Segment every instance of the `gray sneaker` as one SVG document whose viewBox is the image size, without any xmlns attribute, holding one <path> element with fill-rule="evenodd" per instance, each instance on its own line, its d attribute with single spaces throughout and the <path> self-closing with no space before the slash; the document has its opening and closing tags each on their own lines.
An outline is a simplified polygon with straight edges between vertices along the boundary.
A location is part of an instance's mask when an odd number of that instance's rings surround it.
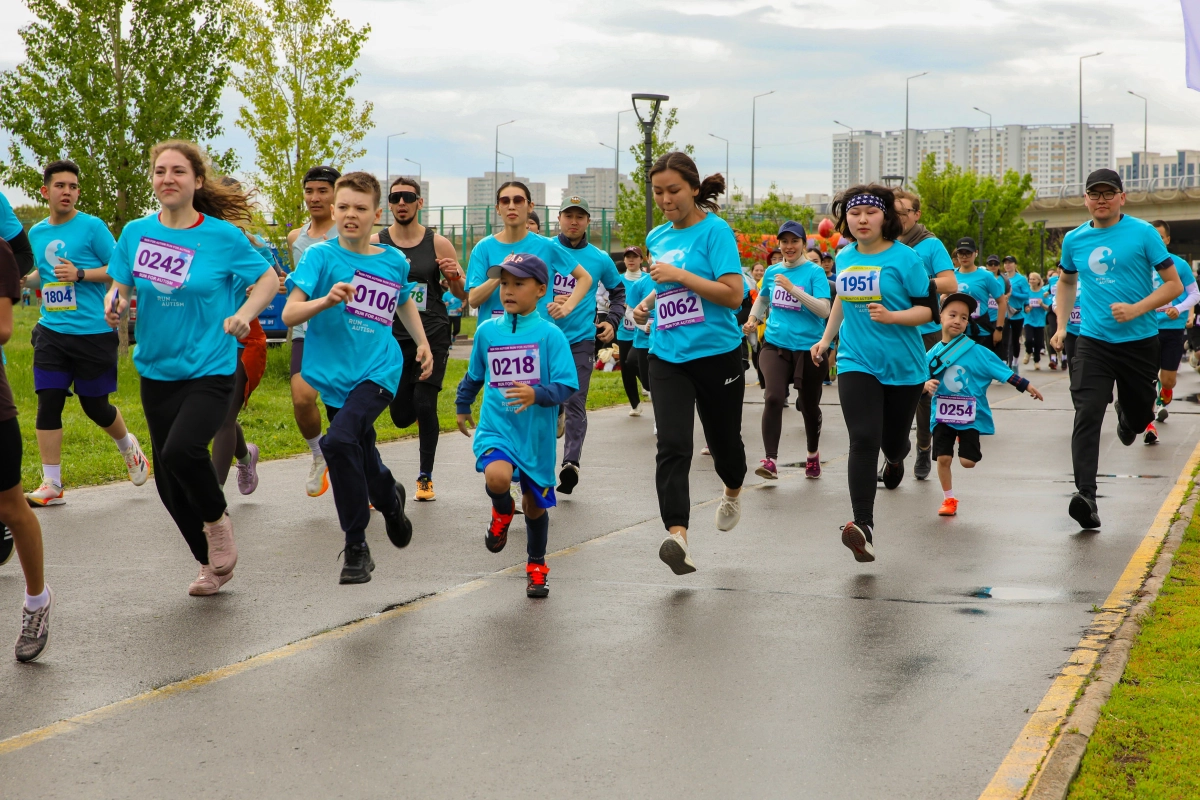
<svg viewBox="0 0 1200 800">
<path fill-rule="evenodd" d="M 22 629 L 15 648 L 16 659 L 20 662 L 30 662 L 34 661 L 44 654 L 49 644 L 50 624 L 51 613 L 54 605 L 54 592 L 50 590 L 50 598 L 47 604 L 36 611 L 30 611 L 23 608 L 23 615 Z"/>
</svg>

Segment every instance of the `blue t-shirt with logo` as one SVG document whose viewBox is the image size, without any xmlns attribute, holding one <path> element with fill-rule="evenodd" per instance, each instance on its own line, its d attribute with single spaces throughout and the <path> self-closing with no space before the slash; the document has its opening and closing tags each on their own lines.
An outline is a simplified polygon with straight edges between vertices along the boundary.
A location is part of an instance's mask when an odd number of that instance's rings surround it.
<svg viewBox="0 0 1200 800">
<path fill-rule="evenodd" d="M 894 241 L 889 248 L 875 255 L 862 255 L 854 242 L 843 249 L 836 258 L 837 293 L 842 305 L 843 315 L 837 359 L 837 372 L 864 372 L 874 376 L 884 385 L 913 385 L 926 381 L 925 350 L 921 334 L 915 326 L 879 323 L 870 319 L 868 307 L 870 303 L 880 303 L 889 310 L 900 311 L 913 308 L 912 300 L 928 297 L 929 278 L 922 260 L 912 249 Z"/>
<path fill-rule="evenodd" d="M 952 273 L 955 268 L 950 256 L 941 240 L 935 237 L 930 237 L 919 242 L 912 248 L 921 259 L 924 264 L 930 280 L 948 272 Z M 941 331 L 941 327 L 939 323 L 932 321 L 917 328 L 922 335 L 929 333 L 937 333 Z"/>
<path fill-rule="evenodd" d="M 527 253 L 539 257 L 548 266 L 550 284 L 544 297 L 538 301 L 538 310 L 545 319 L 550 319 L 547 309 L 553 298 L 553 288 L 556 281 L 561 284 L 565 277 L 569 277 L 579 263 L 576 258 L 568 258 L 564 249 L 558 247 L 555 242 L 532 232 L 527 232 L 523 238 L 514 244 L 506 244 L 499 241 L 494 234 L 479 241 L 471 252 L 467 273 L 468 291 L 481 285 L 488 280 L 487 270 L 500 264 L 511 255 L 518 253 Z M 478 312 L 480 322 L 505 314 L 498 287 L 479 305 Z"/>
<path fill-rule="evenodd" d="M 1032 327 L 1045 327 L 1047 311 L 1050 307 L 1052 300 L 1048 292 L 1044 287 L 1036 290 L 1031 287 L 1029 297 L 1026 301 L 1026 306 L 1030 309 L 1026 314 L 1025 325 Z"/>
<path fill-rule="evenodd" d="M 6 196 L 0 193 L 0 237 L 7 241 L 11 240 L 17 236 L 22 232 L 23 228 Z"/>
<path fill-rule="evenodd" d="M 636 336 L 638 331 L 633 319 L 633 309 L 641 303 L 654 288 L 654 283 L 647 272 L 638 270 L 636 278 L 631 279 L 628 273 L 623 273 L 620 278 L 625 286 L 626 298 L 626 313 L 617 332 L 617 340 L 635 342 L 634 346 L 648 346 L 648 335 L 645 345 L 636 345 Z"/>
<path fill-rule="evenodd" d="M 61 281 L 55 276 L 54 269 L 62 258 L 72 262 L 76 268 L 86 270 L 106 267 L 112 257 L 115 240 L 108 228 L 99 218 L 78 211 L 71 219 L 61 225 L 52 225 L 48 218 L 33 226 L 28 235 L 42 287 L 43 303 L 39 325 L 63 334 L 82 335 L 109 333 L 113 330 L 105 320 L 104 298 L 107 291 L 106 283 L 87 281 Z M 54 310 L 56 304 L 64 310 Z M 47 286 L 55 283 L 61 284 L 54 287 Z M 67 309 L 74 304 L 75 310 Z"/>
<path fill-rule="evenodd" d="M 981 434 L 990 435 L 996 432 L 986 392 L 992 381 L 1007 382 L 1014 374 L 990 348 L 979 346 L 966 336 L 960 336 L 948 343 L 940 342 L 928 352 L 927 365 L 934 366 L 937 357 L 945 368 L 939 377 L 939 385 L 934 394 L 931 406 L 930 421 L 931 431 L 938 423 L 937 418 L 939 413 L 938 398 L 954 397 L 973 398 L 975 402 L 975 418 L 973 422 L 965 423 L 943 422 L 956 430 L 976 430 Z M 943 353 L 947 354 L 947 358 L 941 359 Z"/>
<path fill-rule="evenodd" d="M 650 352 L 662 360 L 672 363 L 683 363 L 701 358 L 727 353 L 739 347 L 743 340 L 735 310 L 707 300 L 676 283 L 655 283 L 656 325 L 650 341 Z M 669 222 L 655 228 L 646 238 L 651 263 L 671 264 L 707 280 L 716 281 L 726 275 L 743 275 L 735 235 L 726 221 L 710 211 L 703 220 L 686 228 L 677 229 Z"/>
<path fill-rule="evenodd" d="M 1153 273 L 1159 269 L 1175 266 L 1158 232 L 1150 223 L 1124 214 L 1117 223 L 1107 228 L 1096 228 L 1090 221 L 1067 233 L 1063 240 L 1061 262 L 1066 272 L 1080 274 L 1079 285 L 1086 288 L 1087 301 L 1081 304 L 1083 315 L 1081 335 L 1111 343 L 1134 341 L 1156 336 L 1158 328 L 1154 313 L 1144 314 L 1125 323 L 1116 322 L 1110 310 L 1113 303 L 1138 303 L 1154 291 Z"/>
<path fill-rule="evenodd" d="M 358 254 L 343 248 L 338 239 L 318 243 L 307 248 L 295 270 L 287 278 L 289 289 L 298 288 L 311 299 L 325 297 L 336 282 L 359 283 L 364 286 L 361 296 L 318 313 L 309 320 L 301 369 L 302 378 L 320 393 L 325 403 L 336 408 L 342 407 L 351 391 L 368 380 L 394 394 L 398 387 L 403 365 L 402 351 L 392 332 L 392 323 L 397 309 L 410 300 L 409 261 L 398 248 L 383 246 L 378 254 Z"/>
<path fill-rule="evenodd" d="M 609 289 L 616 286 L 621 280 L 611 256 L 590 243 L 581 248 L 569 248 L 556 238 L 551 240 L 555 247 L 563 251 L 565 259 L 579 264 L 589 273 L 593 282 L 592 289 L 567 317 L 552 321 L 562 329 L 569 343 L 594 340 L 596 335 L 595 323 L 597 312 L 596 290 L 601 285 Z M 553 288 L 554 293 L 569 296 L 575 289 L 576 279 L 568 274 L 558 279 Z"/>
<path fill-rule="evenodd" d="M 989 304 L 993 306 L 1005 294 L 1003 282 L 988 270 L 984 268 L 978 267 L 968 273 L 958 269 L 955 274 L 958 285 L 958 291 L 969 295 L 976 299 L 978 306 L 971 319 L 980 319 L 988 313 Z"/>
<path fill-rule="evenodd" d="M 1057 288 L 1057 284 L 1059 280 L 1059 276 L 1056 274 L 1048 279 L 1045 286 L 1045 290 L 1049 293 L 1051 300 L 1056 296 Z M 1053 303 L 1051 303 L 1051 308 L 1053 308 Z"/>
<path fill-rule="evenodd" d="M 1080 284 L 1076 284 L 1076 294 L 1073 308 L 1067 320 L 1066 329 L 1067 333 L 1078 336 L 1081 332 L 1081 325 L 1083 313 L 1081 303 L 1081 296 L 1083 292 L 1083 286 Z M 1058 322 L 1062 322 L 1060 314 Z"/>
<path fill-rule="evenodd" d="M 1018 272 L 1009 278 L 1011 293 L 1008 303 L 1008 318 L 1019 321 L 1024 319 L 1025 314 L 1024 310 L 1032 291 L 1027 278 L 1022 274 Z"/>
<path fill-rule="evenodd" d="M 167 228 L 154 213 L 126 224 L 116 244 L 107 271 L 115 282 L 137 288 L 136 347 L 133 358 L 140 376 L 154 380 L 179 381 L 214 375 L 232 375 L 236 370 L 237 340 L 223 330 L 224 320 L 236 313 L 246 300 L 246 289 L 270 270 L 239 228 L 225 221 L 203 215 L 197 225 L 184 229 Z"/>
<path fill-rule="evenodd" d="M 1189 265 L 1179 257 L 1172 254 L 1171 257 L 1176 266 L 1185 290 L 1182 294 L 1173 300 L 1170 305 L 1178 304 L 1186 298 L 1188 286 L 1196 284 L 1196 279 Z M 1164 311 L 1157 309 L 1154 313 L 1159 330 L 1185 330 L 1187 320 L 1187 312 L 1180 313 L 1176 319 L 1170 319 Z M 1155 271 L 1153 277 L 1155 290 L 1164 283 L 1159 272 Z"/>
<path fill-rule="evenodd" d="M 446 291 L 441 298 L 447 309 L 447 315 L 450 317 L 458 317 L 462 315 L 463 302 L 450 291 Z"/>
<path fill-rule="evenodd" d="M 764 275 L 760 291 L 764 293 L 770 304 L 770 312 L 767 318 L 764 336 L 766 342 L 778 348 L 797 351 L 808 350 L 820 340 L 826 327 L 826 320 L 806 308 L 787 291 L 775 282 L 779 276 L 785 277 L 797 288 L 817 299 L 830 299 L 831 295 L 828 281 L 822 268 L 806 260 L 793 267 L 778 264 L 769 268 Z"/>
</svg>

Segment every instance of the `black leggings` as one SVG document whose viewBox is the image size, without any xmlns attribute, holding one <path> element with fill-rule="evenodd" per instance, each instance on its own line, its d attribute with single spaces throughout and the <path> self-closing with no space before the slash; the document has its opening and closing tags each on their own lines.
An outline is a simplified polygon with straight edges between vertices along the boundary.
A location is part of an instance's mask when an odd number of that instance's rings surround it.
<svg viewBox="0 0 1200 800">
<path fill-rule="evenodd" d="M 37 392 L 38 403 L 35 427 L 39 430 L 51 431 L 63 429 L 62 416 L 69 390 L 63 389 L 42 389 Z M 90 397 L 79 395 L 79 402 L 85 414 L 101 428 L 108 428 L 116 421 L 117 409 L 110 404 L 108 395 Z"/>
<path fill-rule="evenodd" d="M 641 379 L 643 388 L 648 388 L 644 374 L 644 367 L 641 362 L 645 360 L 645 350 L 633 348 L 632 340 L 626 341 L 616 340 L 621 368 L 622 384 L 631 407 L 636 409 L 640 404 L 641 400 L 638 385 L 639 378 Z"/>
<path fill-rule="evenodd" d="M 461 328 L 461 316 L 450 316 L 449 319 L 451 338 L 456 337 L 460 334 Z"/>
<path fill-rule="evenodd" d="M 239 355 L 232 394 L 224 421 L 214 437 L 212 445 L 212 459 L 219 484 L 224 487 L 231 467 L 232 458 L 244 458 L 248 452 L 242 427 L 238 421 L 238 415 L 244 404 L 243 399 L 248 378 Z"/>
<path fill-rule="evenodd" d="M 808 453 L 814 453 L 818 451 L 822 420 L 820 405 L 824 380 L 828 377 L 829 365 L 827 356 L 820 367 L 813 363 L 810 352 L 806 350 L 797 351 L 782 349 L 766 342 L 759 350 L 758 363 L 761 371 L 766 379 L 764 396 L 765 402 L 761 423 L 762 434 L 766 458 L 777 459 L 782 426 L 783 411 L 787 404 L 790 387 L 794 384 L 799 394 L 798 407 L 803 415 Z"/>
<path fill-rule="evenodd" d="M 440 433 L 440 425 L 438 417 L 438 398 L 441 386 L 419 381 L 400 384 L 390 407 L 391 418 L 396 427 L 403 429 L 417 423 L 419 427 L 419 449 L 420 473 L 432 476 Z"/>
<path fill-rule="evenodd" d="M 1032 355 L 1033 360 L 1035 364 L 1040 363 L 1041 354 L 1045 347 L 1045 341 L 1044 337 L 1045 331 L 1044 327 L 1027 326 L 1025 328 L 1025 348 L 1027 353 Z"/>
<path fill-rule="evenodd" d="M 877 487 L 877 464 L 880 449 L 889 461 L 896 462 L 906 457 L 909 447 L 909 431 L 923 385 L 884 385 L 873 375 L 861 372 L 839 373 L 839 389 L 842 409 L 849 435 L 848 480 L 854 523 L 874 527 L 873 510 Z"/>
</svg>

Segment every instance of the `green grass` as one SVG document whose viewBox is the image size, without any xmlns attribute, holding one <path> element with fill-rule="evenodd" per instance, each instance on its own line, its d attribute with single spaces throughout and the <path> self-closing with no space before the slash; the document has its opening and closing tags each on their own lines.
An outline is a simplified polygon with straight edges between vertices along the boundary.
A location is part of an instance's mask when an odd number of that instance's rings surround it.
<svg viewBox="0 0 1200 800">
<path fill-rule="evenodd" d="M 248 441 L 258 444 L 264 460 L 305 453 L 308 448 L 296 428 L 293 416 L 289 384 L 290 345 L 269 348 L 267 367 L 262 381 L 239 418 Z M 71 487 L 100 484 L 128 479 L 122 459 L 110 438 L 84 415 L 76 399 L 69 399 L 64 413 L 63 472 L 64 485 Z M 19 411 L 24 448 L 22 479 L 26 488 L 38 486 L 42 478 L 35 433 L 36 397 L 33 386 L 31 332 L 38 319 L 38 308 L 18 306 L 15 311 L 15 330 L 10 343 L 3 348 L 8 360 L 7 370 Z M 110 399 L 121 411 L 129 427 L 150 455 L 150 439 L 141 409 L 138 376 L 129 356 L 119 363 L 118 392 Z M 457 429 L 454 407 L 455 390 L 466 369 L 466 361 L 451 358 L 439 399 L 439 420 L 442 431 Z M 619 373 L 593 373 L 587 408 L 594 409 L 620 404 L 625 400 Z M 385 412 L 376 424 L 379 441 L 391 441 L 417 435 L 416 426 L 398 430 Z M 474 318 L 466 318 L 462 333 L 474 331 Z M 458 344 L 458 352 L 466 353 L 467 344 Z"/>
<path fill-rule="evenodd" d="M 1170 799 L 1200 798 L 1200 726 L 1196 725 L 1200 715 L 1200 509 L 1190 523 L 1161 592 L 1145 618 L 1122 679 L 1107 702 L 1069 794 L 1069 800 Z"/>
</svg>

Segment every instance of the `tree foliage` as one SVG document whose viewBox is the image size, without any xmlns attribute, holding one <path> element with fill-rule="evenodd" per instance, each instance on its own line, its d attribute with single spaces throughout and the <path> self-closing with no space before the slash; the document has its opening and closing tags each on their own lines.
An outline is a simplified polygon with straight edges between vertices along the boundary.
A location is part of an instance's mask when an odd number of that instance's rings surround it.
<svg viewBox="0 0 1200 800">
<path fill-rule="evenodd" d="M 229 75 L 228 59 L 233 43 L 232 25 L 221 4 L 187 0 L 25 0 L 36 20 L 20 30 L 27 59 L 14 69 L 0 73 L 0 125 L 12 135 L 7 163 L 0 163 L 0 178 L 37 198 L 42 164 L 71 157 L 82 169 L 80 208 L 110 223 L 115 232 L 151 208 L 148 153 L 156 142 L 175 137 L 203 142 L 221 133 L 219 99 Z M 232 151 L 214 156 L 218 166 L 228 172 L 235 165 Z"/>
<path fill-rule="evenodd" d="M 370 31 L 369 25 L 357 30 L 334 14 L 329 0 L 243 0 L 234 5 L 241 39 L 235 58 L 242 68 L 232 81 L 247 102 L 239 110 L 236 125 L 248 134 L 254 145 L 257 173 L 251 177 L 261 197 L 272 210 L 280 232 L 301 222 L 305 215 L 301 179 L 311 166 L 326 164 L 341 170 L 345 164 L 366 154 L 358 145 L 372 126 L 370 101 L 358 105 L 350 94 L 360 76 L 353 66 Z"/>
<path fill-rule="evenodd" d="M 646 178 L 644 137 L 640 137 L 637 143 L 629 148 L 634 157 L 635 167 L 629 176 L 634 189 L 624 185 L 620 185 L 615 218 L 624 246 L 636 245 L 644 247 L 647 233 L 645 211 L 645 186 Z M 670 139 L 672 130 L 678 125 L 677 108 L 673 107 L 659 113 L 652 135 L 651 163 L 669 152 L 680 150 L 691 155 L 695 152 L 691 144 L 680 147 Z M 654 226 L 662 225 L 666 217 L 654 206 Z"/>
<path fill-rule="evenodd" d="M 21 205 L 13 208 L 14 214 L 22 225 L 25 231 L 28 231 L 36 224 L 49 216 L 49 211 L 47 205 Z"/>
</svg>

